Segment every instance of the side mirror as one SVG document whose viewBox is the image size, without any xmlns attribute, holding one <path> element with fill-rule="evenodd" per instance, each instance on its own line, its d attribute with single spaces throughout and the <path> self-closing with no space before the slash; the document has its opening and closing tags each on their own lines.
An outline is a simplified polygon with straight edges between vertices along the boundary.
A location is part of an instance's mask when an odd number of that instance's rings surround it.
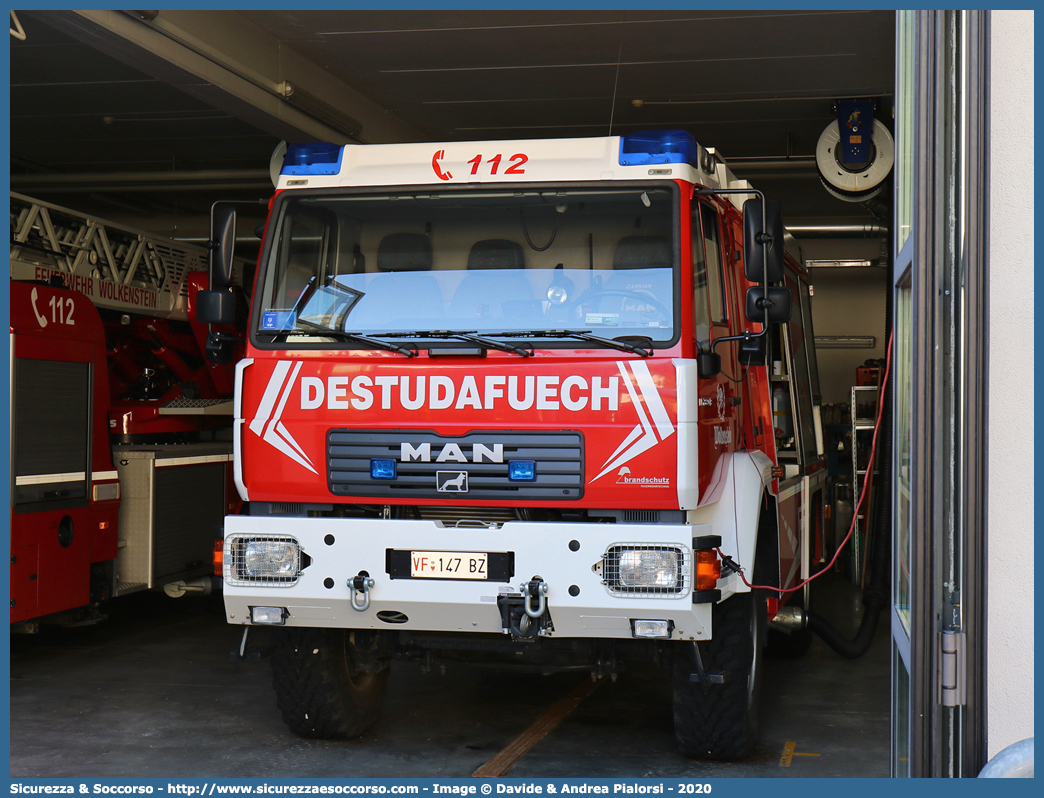
<svg viewBox="0 0 1044 798">
<path fill-rule="evenodd" d="M 195 317 L 197 322 L 201 324 L 228 325 L 233 323 L 235 315 L 235 298 L 232 292 L 225 290 L 201 290 L 196 293 L 195 300 Z"/>
<path fill-rule="evenodd" d="M 721 358 L 719 354 L 712 352 L 701 352 L 697 354 L 697 371 L 699 379 L 708 379 L 713 377 L 721 372 Z"/>
<path fill-rule="evenodd" d="M 738 359 L 741 366 L 748 367 L 764 366 L 766 362 L 765 349 L 766 351 L 766 336 L 760 336 L 747 340 L 740 340 L 738 350 Z"/>
<path fill-rule="evenodd" d="M 784 231 L 781 208 L 778 202 L 771 200 L 764 200 L 765 218 L 762 225 L 762 201 L 756 198 L 745 201 L 743 205 L 744 251 L 744 266 L 746 278 L 751 282 L 760 283 L 764 280 L 764 268 L 767 261 L 768 282 L 777 282 L 783 279 L 784 267 Z M 759 321 L 764 319 L 753 319 Z"/>
<path fill-rule="evenodd" d="M 204 354 L 207 361 L 220 364 L 230 364 L 235 362 L 235 348 L 237 341 L 233 338 L 217 332 L 212 332 L 208 337 L 206 342 Z"/>
<path fill-rule="evenodd" d="M 765 310 L 767 306 L 769 324 L 779 324 L 788 322 L 791 318 L 792 306 L 792 298 L 790 289 L 783 287 L 766 287 L 758 285 L 748 288 L 745 299 L 745 315 L 750 322 L 765 323 Z"/>
<path fill-rule="evenodd" d="M 236 221 L 236 213 L 234 208 L 225 206 L 214 209 L 214 222 L 211 234 L 211 252 L 210 275 L 211 287 L 219 289 L 226 288 L 232 284 L 232 276 Z"/>
</svg>

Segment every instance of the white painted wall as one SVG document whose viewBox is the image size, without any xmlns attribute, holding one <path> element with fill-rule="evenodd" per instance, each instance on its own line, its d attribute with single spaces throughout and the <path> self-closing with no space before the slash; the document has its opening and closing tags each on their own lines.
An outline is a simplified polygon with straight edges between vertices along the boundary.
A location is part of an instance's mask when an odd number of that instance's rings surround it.
<svg viewBox="0 0 1044 798">
<path fill-rule="evenodd" d="M 1024 374 L 1033 366 L 1033 170 L 1034 20 L 1033 11 L 992 11 L 991 15 L 989 97 L 989 269 L 988 348 L 989 390 L 987 417 L 989 442 L 987 500 L 987 742 L 989 757 L 1009 745 L 1033 735 L 1034 689 L 1034 501 L 1034 400 L 1032 379 L 1012 380 L 1012 375 Z"/>
<path fill-rule="evenodd" d="M 869 359 L 883 358 L 885 354 L 885 308 L 889 283 L 889 269 L 881 267 L 810 268 L 810 278 L 813 288 L 811 304 L 815 336 L 874 336 L 877 340 L 874 349 L 816 349 L 823 404 L 848 403 L 850 399 L 850 387 L 855 384 L 855 369 Z M 876 262 L 880 258 L 882 245 L 879 239 L 812 239 L 800 241 L 804 260 L 867 260 Z"/>
</svg>

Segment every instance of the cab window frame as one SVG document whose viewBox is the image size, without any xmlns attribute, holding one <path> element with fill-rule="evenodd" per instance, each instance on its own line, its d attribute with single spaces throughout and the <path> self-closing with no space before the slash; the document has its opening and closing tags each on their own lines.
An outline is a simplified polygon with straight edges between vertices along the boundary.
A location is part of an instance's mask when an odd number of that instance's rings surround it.
<svg viewBox="0 0 1044 798">
<path fill-rule="evenodd" d="M 729 328 L 729 305 L 727 297 L 727 285 L 724 267 L 723 233 L 721 223 L 721 217 L 716 207 L 709 202 L 701 200 L 693 205 L 697 209 L 694 215 L 699 217 L 700 242 L 703 252 L 703 260 L 707 275 L 707 288 L 711 327 Z M 715 233 L 711 240 L 715 245 L 717 265 L 716 278 L 708 256 L 708 226 Z M 719 308 L 715 308 L 715 288 L 717 292 Z M 717 280 L 716 286 L 711 282 Z"/>
</svg>

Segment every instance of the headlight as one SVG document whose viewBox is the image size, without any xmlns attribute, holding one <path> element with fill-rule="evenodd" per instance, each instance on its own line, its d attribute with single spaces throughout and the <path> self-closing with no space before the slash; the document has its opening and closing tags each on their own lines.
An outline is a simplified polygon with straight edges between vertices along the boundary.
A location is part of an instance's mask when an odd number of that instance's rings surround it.
<svg viewBox="0 0 1044 798">
<path fill-rule="evenodd" d="M 676 588 L 678 581 L 678 551 L 649 551 L 634 550 L 620 552 L 618 571 L 621 586 L 632 588 Z"/>
<path fill-rule="evenodd" d="M 250 584 L 281 585 L 288 586 L 296 583 L 301 571 L 302 552 L 299 543 L 293 538 L 277 536 L 234 537 L 225 540 L 224 567 L 224 579 L 231 585 Z"/>
<path fill-rule="evenodd" d="M 680 546 L 664 545 L 619 544 L 609 547 L 603 559 L 603 581 L 611 594 L 633 596 L 677 596 L 687 592 L 690 580 L 691 566 L 688 549 Z"/>
<path fill-rule="evenodd" d="M 299 570 L 300 550 L 296 542 L 271 540 L 251 540 L 246 544 L 243 560 L 243 567 L 246 575 L 254 578 L 271 577 L 279 577 L 283 578 L 295 576 Z"/>
</svg>

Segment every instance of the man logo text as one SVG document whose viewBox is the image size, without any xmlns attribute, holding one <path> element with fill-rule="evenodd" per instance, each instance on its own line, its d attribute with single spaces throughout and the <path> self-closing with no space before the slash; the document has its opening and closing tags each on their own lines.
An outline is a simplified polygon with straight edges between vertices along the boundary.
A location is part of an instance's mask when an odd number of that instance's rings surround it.
<svg viewBox="0 0 1044 798">
<path fill-rule="evenodd" d="M 416 446 L 403 441 L 400 448 L 400 461 L 405 463 L 414 461 L 425 462 L 432 462 L 431 443 L 423 443 Z M 479 463 L 484 462 L 503 463 L 503 444 L 493 444 L 489 446 L 477 443 L 472 446 L 472 462 Z M 449 462 L 468 463 L 468 459 L 457 443 L 448 443 L 442 449 L 434 461 L 438 463 Z"/>
</svg>

